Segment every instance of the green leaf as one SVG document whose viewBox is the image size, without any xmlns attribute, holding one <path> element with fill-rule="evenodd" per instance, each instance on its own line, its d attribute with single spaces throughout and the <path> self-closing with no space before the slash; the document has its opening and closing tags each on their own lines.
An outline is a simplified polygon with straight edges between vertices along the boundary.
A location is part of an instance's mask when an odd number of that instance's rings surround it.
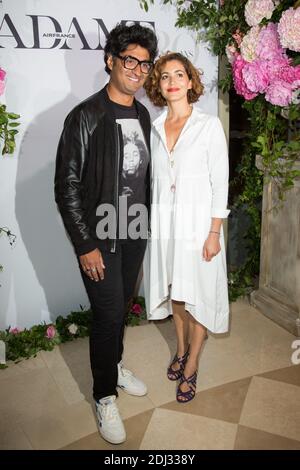
<svg viewBox="0 0 300 470">
<path fill-rule="evenodd" d="M 13 113 L 9 113 L 7 114 L 8 118 L 9 118 L 13 120 L 21 118 L 20 117 L 20 115 L 18 114 Z"/>
<path fill-rule="evenodd" d="M 8 123 L 9 119 L 8 121 L 8 118 L 6 114 L 0 114 L 0 124 L 3 124 Z"/>
</svg>

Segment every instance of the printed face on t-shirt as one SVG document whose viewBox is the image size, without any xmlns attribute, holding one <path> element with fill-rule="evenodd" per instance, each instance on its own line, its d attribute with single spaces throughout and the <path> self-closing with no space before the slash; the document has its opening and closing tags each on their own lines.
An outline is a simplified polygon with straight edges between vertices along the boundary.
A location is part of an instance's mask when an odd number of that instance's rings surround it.
<svg viewBox="0 0 300 470">
<path fill-rule="evenodd" d="M 135 174 L 138 169 L 140 162 L 140 152 L 138 148 L 134 143 L 128 142 L 124 147 L 123 173 L 124 171 L 125 175 L 131 175 Z"/>
</svg>

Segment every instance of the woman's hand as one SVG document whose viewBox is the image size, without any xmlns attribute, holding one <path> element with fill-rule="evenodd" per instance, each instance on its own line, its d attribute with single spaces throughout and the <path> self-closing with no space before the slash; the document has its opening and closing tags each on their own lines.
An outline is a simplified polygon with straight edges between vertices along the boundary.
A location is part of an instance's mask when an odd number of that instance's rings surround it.
<svg viewBox="0 0 300 470">
<path fill-rule="evenodd" d="M 211 261 L 211 259 L 219 253 L 221 249 L 220 242 L 219 240 L 220 236 L 218 233 L 209 233 L 209 234 L 204 244 L 203 249 L 203 259 L 206 261 Z"/>
</svg>

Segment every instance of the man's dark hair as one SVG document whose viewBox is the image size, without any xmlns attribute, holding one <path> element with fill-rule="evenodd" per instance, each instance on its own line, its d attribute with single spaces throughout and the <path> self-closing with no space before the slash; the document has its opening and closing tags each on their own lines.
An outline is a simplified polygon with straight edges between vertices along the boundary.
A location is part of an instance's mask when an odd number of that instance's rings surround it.
<svg viewBox="0 0 300 470">
<path fill-rule="evenodd" d="M 150 28 L 144 27 L 139 24 L 134 24 L 127 26 L 123 24 L 118 24 L 108 35 L 104 51 L 105 70 L 109 75 L 111 71 L 107 66 L 107 62 L 109 55 L 118 55 L 125 50 L 131 44 L 136 44 L 148 50 L 150 56 L 150 60 L 153 62 L 157 54 L 157 39 L 155 33 Z"/>
</svg>

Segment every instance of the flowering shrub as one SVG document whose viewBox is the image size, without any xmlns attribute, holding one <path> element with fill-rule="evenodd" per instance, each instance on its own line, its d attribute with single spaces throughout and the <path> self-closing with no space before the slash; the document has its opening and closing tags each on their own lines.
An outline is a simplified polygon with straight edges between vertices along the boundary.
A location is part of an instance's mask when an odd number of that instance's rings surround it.
<svg viewBox="0 0 300 470">
<path fill-rule="evenodd" d="M 263 18 L 271 18 L 275 5 L 271 0 L 266 1 L 248 0 L 245 9 L 245 14 L 246 22 L 252 27 L 244 36 L 240 44 L 233 37 L 231 42 L 226 46 L 227 55 L 230 55 L 230 61 L 233 72 L 233 79 L 236 92 L 242 96 L 247 100 L 252 100 L 260 93 L 264 93 L 267 101 L 274 105 L 285 107 L 293 103 L 293 92 L 300 87 L 300 65 L 293 65 L 292 58 L 288 57 L 286 49 L 283 48 L 282 43 L 287 44 L 292 42 L 284 34 L 279 35 L 278 28 L 278 24 L 270 22 L 266 25 L 259 26 L 259 24 Z M 291 13 L 290 22 L 293 20 L 300 8 L 296 10 L 292 8 L 286 11 Z M 291 46 L 296 47 L 298 41 L 293 41 Z M 284 28 L 280 28 L 283 33 Z M 280 38 L 284 36 L 284 41 Z"/>
</svg>

